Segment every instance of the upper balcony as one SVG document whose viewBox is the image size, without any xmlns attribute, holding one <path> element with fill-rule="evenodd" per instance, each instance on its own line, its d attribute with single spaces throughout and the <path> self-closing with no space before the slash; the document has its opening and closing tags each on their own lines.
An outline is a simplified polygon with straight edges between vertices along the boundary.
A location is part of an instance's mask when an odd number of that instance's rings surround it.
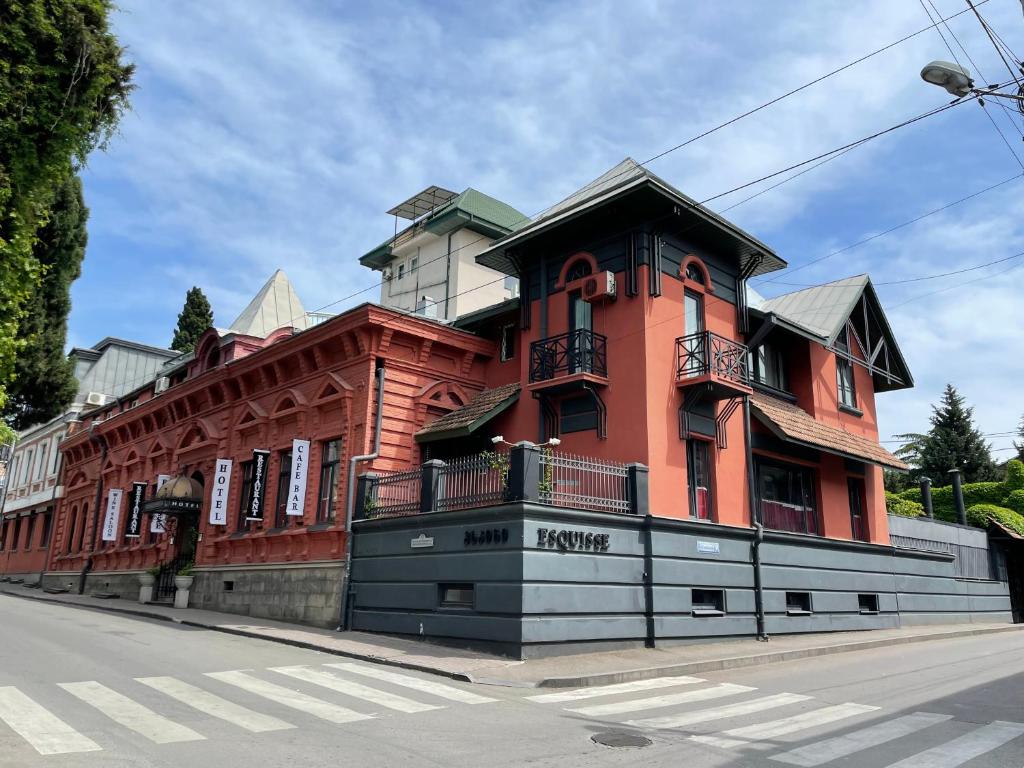
<svg viewBox="0 0 1024 768">
<path fill-rule="evenodd" d="M 603 386 L 608 383 L 606 350 L 608 338 L 589 329 L 577 329 L 568 333 L 543 339 L 532 343 L 530 353 L 529 389 L 553 392 L 582 388 L 587 384 Z"/>
<path fill-rule="evenodd" d="M 748 350 L 745 345 L 709 331 L 703 331 L 676 338 L 676 382 L 678 387 L 687 388 L 706 384 L 706 389 L 714 399 L 724 399 L 752 392 Z"/>
</svg>

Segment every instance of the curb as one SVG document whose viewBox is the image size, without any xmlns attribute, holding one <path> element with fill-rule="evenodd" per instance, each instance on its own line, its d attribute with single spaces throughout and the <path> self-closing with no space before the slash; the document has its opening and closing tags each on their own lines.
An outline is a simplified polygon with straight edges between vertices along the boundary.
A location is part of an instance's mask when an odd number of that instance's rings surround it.
<svg viewBox="0 0 1024 768">
<path fill-rule="evenodd" d="M 571 677 L 554 677 L 541 680 L 534 686 L 540 688 L 565 688 L 586 687 L 650 679 L 655 677 L 714 671 L 722 671 L 789 661 L 872 649 L 891 646 L 980 635 L 1020 631 L 1024 631 L 1024 625 L 1008 625 L 1004 627 L 994 627 L 958 630 L 922 635 L 859 641 L 848 643 L 724 658 L 609 673 L 601 673 Z"/>
<path fill-rule="evenodd" d="M 14 592 L 0 589 L 0 594 L 43 603 L 53 603 L 79 609 L 106 612 L 161 621 L 300 648 L 381 665 L 422 672 L 458 681 L 483 685 L 523 688 L 580 688 L 651 679 L 657 677 L 745 668 L 802 659 L 868 650 L 891 646 L 1018 631 L 1024 633 L 1024 625 L 1009 624 L 1005 626 L 955 630 L 921 635 L 858 641 L 840 644 L 730 657 L 613 672 L 567 677 L 550 677 L 537 682 L 505 680 L 437 669 L 426 665 L 338 649 L 298 639 L 270 636 L 248 630 L 205 623 L 143 610 L 103 605 L 84 605 L 72 601 Z"/>
</svg>

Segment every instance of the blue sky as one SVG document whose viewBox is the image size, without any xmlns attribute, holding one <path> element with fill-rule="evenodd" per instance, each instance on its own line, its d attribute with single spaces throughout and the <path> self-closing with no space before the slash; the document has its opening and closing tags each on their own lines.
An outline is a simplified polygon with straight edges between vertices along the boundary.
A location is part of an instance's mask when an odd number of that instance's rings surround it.
<svg viewBox="0 0 1024 768">
<path fill-rule="evenodd" d="M 629 155 L 640 161 L 930 23 L 919 2 L 664 2 L 354 3 L 281 0 L 158 3 L 123 0 L 114 25 L 138 69 L 133 107 L 107 152 L 95 154 L 83 176 L 91 212 L 88 254 L 74 292 L 68 342 L 85 347 L 110 334 L 162 346 L 168 344 L 187 288 L 198 284 L 212 300 L 217 325 L 227 326 L 276 267 L 285 269 L 309 311 L 365 288 L 370 290 L 330 309 L 336 311 L 377 296 L 375 274 L 359 266 L 357 257 L 391 234 L 393 222 L 383 211 L 431 183 L 457 190 L 472 186 L 535 215 Z M 980 108 L 969 103 L 854 150 L 724 214 L 773 247 L 793 268 L 1023 172 Z M 882 435 L 925 429 L 929 408 L 949 380 L 967 396 L 985 433 L 1011 431 L 1024 411 L 1020 294 L 1024 280 L 1024 257 L 962 276 L 877 287 L 918 386 L 878 397 Z M 934 29 L 651 164 L 652 170 L 699 201 L 939 106 L 949 98 L 917 77 L 923 63 L 950 55 Z M 1024 179 L 1015 179 L 988 193 L 757 288 L 767 296 L 866 271 L 877 284 L 968 267 L 1024 251 Z M 990 82 L 1009 77 L 974 17 L 966 13 L 949 24 Z M 1014 51 L 1024 55 L 1024 20 L 1018 0 L 989 0 L 979 8 Z M 1024 121 L 990 105 L 989 111 L 1022 159 Z M 933 0 L 945 17 L 966 8 L 960 0 Z M 714 201 L 720 212 L 764 185 Z M 992 437 L 994 448 L 1007 448 L 1011 437 Z"/>
</svg>

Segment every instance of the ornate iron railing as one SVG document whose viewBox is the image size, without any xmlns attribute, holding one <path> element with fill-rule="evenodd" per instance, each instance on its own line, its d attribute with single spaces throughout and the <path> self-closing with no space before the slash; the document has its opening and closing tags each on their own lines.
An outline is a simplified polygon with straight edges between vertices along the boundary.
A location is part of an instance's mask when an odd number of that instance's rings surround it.
<svg viewBox="0 0 1024 768">
<path fill-rule="evenodd" d="M 166 601 L 174 599 L 175 591 L 175 585 L 174 580 L 178 573 L 178 571 L 193 559 L 190 555 L 180 555 L 175 558 L 163 564 L 157 574 L 154 595 L 155 601 Z"/>
<path fill-rule="evenodd" d="M 628 467 L 622 463 L 599 460 L 592 458 L 545 450 L 540 453 L 541 477 L 539 487 L 539 498 L 541 502 L 557 506 L 597 511 L 618 512 L 630 512 L 632 508 L 627 481 Z"/>
<path fill-rule="evenodd" d="M 749 386 L 750 376 L 748 350 L 745 345 L 709 331 L 704 331 L 676 338 L 677 381 L 710 374 L 718 378 Z"/>
<path fill-rule="evenodd" d="M 606 337 L 588 329 L 578 329 L 568 333 L 536 341 L 531 344 L 530 365 L 530 382 L 546 381 L 557 377 L 583 373 L 607 376 Z"/>
<path fill-rule="evenodd" d="M 440 468 L 436 504 L 438 510 L 449 510 L 485 507 L 506 501 L 509 466 L 509 455 L 505 452 L 485 452 L 479 454 L 452 459 Z"/>
<path fill-rule="evenodd" d="M 364 515 L 368 518 L 406 516 L 420 513 L 420 500 L 422 480 L 422 469 L 418 469 L 380 474 L 374 478 L 367 491 L 367 497 L 364 504 Z"/>
</svg>

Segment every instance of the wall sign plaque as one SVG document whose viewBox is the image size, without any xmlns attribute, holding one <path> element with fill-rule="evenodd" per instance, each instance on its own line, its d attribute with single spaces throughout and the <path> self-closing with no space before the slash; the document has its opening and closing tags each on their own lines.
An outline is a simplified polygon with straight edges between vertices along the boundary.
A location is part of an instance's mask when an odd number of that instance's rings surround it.
<svg viewBox="0 0 1024 768">
<path fill-rule="evenodd" d="M 538 528 L 537 547 L 551 549 L 558 549 L 564 551 L 586 551 L 601 552 L 608 551 L 610 546 L 610 534 L 598 534 L 579 530 Z"/>
</svg>

